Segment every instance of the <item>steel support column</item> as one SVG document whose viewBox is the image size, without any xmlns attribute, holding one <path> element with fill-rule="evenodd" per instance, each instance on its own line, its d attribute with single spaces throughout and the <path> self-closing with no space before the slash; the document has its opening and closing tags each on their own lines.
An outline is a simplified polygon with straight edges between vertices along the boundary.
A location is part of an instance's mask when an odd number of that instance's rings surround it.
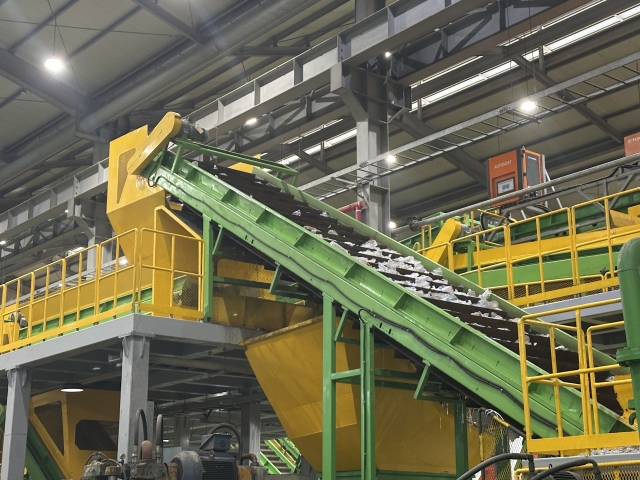
<svg viewBox="0 0 640 480">
<path fill-rule="evenodd" d="M 260 414 L 261 410 L 260 403 L 256 402 L 251 403 L 245 403 L 241 405 L 241 434 L 243 446 L 243 454 L 250 453 L 255 454 L 258 459 L 260 455 L 261 433 L 261 425 Z"/>
<path fill-rule="evenodd" d="M 203 316 L 205 321 L 210 320 L 213 312 L 213 272 L 214 237 L 213 226 L 211 220 L 205 215 L 203 215 L 203 230 L 204 252 L 203 291 Z"/>
<path fill-rule="evenodd" d="M 174 440 L 177 444 L 182 450 L 189 450 L 190 441 L 191 433 L 191 429 L 190 420 L 188 415 L 176 415 L 174 422 Z"/>
<path fill-rule="evenodd" d="M 123 338 L 121 390 L 118 444 L 117 458 L 120 459 L 124 455 L 127 462 L 131 460 L 133 445 L 133 435 L 136 424 L 136 411 L 140 408 L 146 410 L 147 406 L 148 390 L 149 358 L 150 338 L 142 336 L 131 335 Z"/>
<path fill-rule="evenodd" d="M 463 399 L 454 403 L 454 425 L 455 445 L 456 475 L 459 476 L 469 470 L 468 457 L 467 419 L 466 405 Z"/>
<path fill-rule="evenodd" d="M 4 430 L 4 441 L 2 451 L 2 467 L 0 476 L 1 480 L 14 480 L 23 479 L 26 454 L 30 395 L 31 389 L 31 372 L 23 368 L 15 368 L 7 371 L 8 388 L 6 414 Z"/>
<path fill-rule="evenodd" d="M 98 137 L 105 141 L 95 141 L 93 145 L 93 164 L 99 163 L 103 160 L 108 159 L 109 155 L 109 149 L 110 141 L 116 138 L 117 128 L 117 121 L 114 126 L 101 127 L 98 131 Z"/>
<path fill-rule="evenodd" d="M 361 419 L 361 480 L 376 480 L 375 429 L 375 378 L 374 355 L 374 338 L 372 328 L 367 324 L 362 323 L 360 327 L 360 363 Z"/>
<path fill-rule="evenodd" d="M 322 410 L 323 416 L 322 427 L 322 480 L 336 480 L 336 385 L 332 377 L 336 370 L 336 344 L 334 339 L 336 330 L 336 308 L 333 299 L 327 295 L 323 295 L 323 399 Z"/>
<path fill-rule="evenodd" d="M 401 85 L 399 91 L 394 91 L 391 79 L 359 69 L 340 64 L 331 68 L 331 91 L 340 95 L 356 122 L 356 163 L 364 166 L 357 169 L 357 196 L 367 201 L 367 208 L 363 213 L 363 222 L 373 228 L 388 235 L 389 231 L 390 212 L 389 177 L 381 173 L 387 169 L 382 165 L 369 165 L 371 159 L 388 152 L 388 109 L 393 105 L 400 108 L 406 108 L 409 92 L 404 96 L 404 90 Z M 369 180 L 374 175 L 377 179 Z"/>
<path fill-rule="evenodd" d="M 359 22 L 381 9 L 385 8 L 385 0 L 355 0 L 355 23 Z"/>
</svg>

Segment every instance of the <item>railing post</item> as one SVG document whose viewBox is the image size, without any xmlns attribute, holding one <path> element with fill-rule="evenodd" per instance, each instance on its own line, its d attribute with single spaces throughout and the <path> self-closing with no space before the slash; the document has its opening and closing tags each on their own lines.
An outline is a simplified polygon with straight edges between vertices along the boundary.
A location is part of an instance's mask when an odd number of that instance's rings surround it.
<svg viewBox="0 0 640 480">
<path fill-rule="evenodd" d="M 336 385 L 332 377 L 336 370 L 336 344 L 334 339 L 336 328 L 336 309 L 333 299 L 327 295 L 323 295 L 323 396 L 322 411 L 323 415 L 322 446 L 322 480 L 336 480 Z"/>
</svg>

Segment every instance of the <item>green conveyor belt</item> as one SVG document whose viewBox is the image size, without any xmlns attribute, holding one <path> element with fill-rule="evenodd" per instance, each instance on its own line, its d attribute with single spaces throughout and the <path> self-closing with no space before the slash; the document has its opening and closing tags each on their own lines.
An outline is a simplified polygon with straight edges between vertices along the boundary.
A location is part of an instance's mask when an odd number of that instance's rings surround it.
<svg viewBox="0 0 640 480">
<path fill-rule="evenodd" d="M 519 356 L 445 311 L 411 292 L 253 198 L 186 160 L 164 151 L 142 173 L 164 189 L 300 279 L 352 312 L 361 315 L 361 320 L 443 373 L 467 391 L 520 424 L 524 423 Z M 382 246 L 417 259 L 430 271 L 440 266 L 404 246 L 262 170 L 254 168 L 254 174 L 314 208 L 327 212 L 330 217 L 366 236 L 374 239 Z M 552 386 L 539 384 L 530 393 L 533 434 L 543 437 L 556 437 L 556 420 Z M 574 435 L 583 434 L 581 399 L 576 391 L 564 387 L 561 392 L 562 414 L 565 434 Z M 618 414 L 600 405 L 600 425 L 602 433 L 628 429 L 619 420 Z M 479 292 L 482 288 L 443 268 L 443 276 L 453 285 L 461 285 Z M 497 301 L 509 318 L 520 318 L 526 312 L 493 295 L 491 299 Z M 558 332 L 555 339 L 571 349 L 576 348 L 573 338 Z M 614 364 L 614 360 L 600 352 L 595 352 L 596 363 L 603 365 Z M 541 369 L 529 363 L 529 375 L 544 373 Z"/>
</svg>

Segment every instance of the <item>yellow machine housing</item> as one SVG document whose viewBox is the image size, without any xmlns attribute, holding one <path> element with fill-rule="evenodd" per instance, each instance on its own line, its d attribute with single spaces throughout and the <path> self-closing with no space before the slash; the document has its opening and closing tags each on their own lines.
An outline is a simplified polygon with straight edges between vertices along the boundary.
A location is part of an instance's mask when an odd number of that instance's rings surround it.
<svg viewBox="0 0 640 480">
<path fill-rule="evenodd" d="M 256 376 L 289 437 L 316 471 L 321 471 L 322 429 L 322 319 L 314 319 L 247 342 L 247 356 Z M 376 404 L 376 460 L 378 470 L 414 472 L 455 473 L 455 449 L 453 405 L 413 399 L 413 391 L 382 387 L 375 388 Z M 354 471 L 360 469 L 360 385 L 338 383 L 337 388 L 337 471 Z M 395 358 L 392 348 L 375 348 L 375 368 L 414 373 L 414 368 L 408 360 Z M 359 367 L 359 346 L 339 342 L 336 346 L 336 365 L 338 372 L 354 369 Z M 469 465 L 479 463 L 479 438 L 476 428 L 469 425 Z M 344 334 L 356 338 L 357 332 L 348 332 Z"/>
<path fill-rule="evenodd" d="M 84 463 L 93 452 L 100 451 L 114 459 L 117 454 L 117 444 L 120 392 L 116 391 L 88 390 L 76 393 L 66 393 L 57 390 L 37 395 L 31 398 L 29 419 L 31 424 L 38 434 L 61 472 L 69 479 L 79 479 L 82 475 Z"/>
</svg>

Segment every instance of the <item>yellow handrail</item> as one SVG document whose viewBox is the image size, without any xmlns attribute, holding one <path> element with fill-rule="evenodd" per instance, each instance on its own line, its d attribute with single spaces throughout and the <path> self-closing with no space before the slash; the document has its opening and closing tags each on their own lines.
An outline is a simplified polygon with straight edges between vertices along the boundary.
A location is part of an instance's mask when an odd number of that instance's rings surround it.
<svg viewBox="0 0 640 480">
<path fill-rule="evenodd" d="M 582 312 L 587 309 L 620 303 L 620 299 L 609 299 L 577 306 L 555 309 L 540 313 L 526 315 L 518 320 L 518 341 L 523 399 L 524 422 L 527 445 L 530 452 L 545 453 L 557 451 L 583 450 L 588 454 L 591 449 L 635 445 L 640 443 L 636 432 L 604 433 L 600 431 L 597 389 L 630 383 L 628 379 L 616 379 L 597 382 L 595 376 L 597 372 L 615 371 L 621 368 L 619 364 L 596 365 L 593 346 L 593 331 L 623 327 L 625 322 L 619 321 L 589 327 L 585 334 L 582 321 Z M 532 438 L 529 391 L 530 385 L 536 383 L 546 384 L 553 386 L 553 390 L 557 427 L 557 438 Z M 533 326 L 539 332 L 542 328 L 548 331 L 551 367 L 551 373 L 529 375 L 527 360 L 527 337 L 526 326 Z M 583 434 L 566 438 L 563 425 L 560 387 L 574 388 L 580 392 L 583 426 Z M 555 334 L 557 329 L 575 336 L 577 348 L 578 363 L 577 368 L 569 370 L 558 369 L 557 350 Z M 545 322 L 539 318 L 570 312 L 575 314 L 575 321 L 573 325 Z M 567 377 L 578 377 L 579 383 L 562 380 Z"/>
<path fill-rule="evenodd" d="M 202 239 L 151 229 L 133 229 L 106 241 L 74 252 L 66 257 L 0 285 L 2 291 L 0 307 L 1 335 L 0 354 L 51 338 L 131 312 L 141 312 L 173 316 L 191 320 L 201 318 L 203 314 L 203 255 L 204 245 Z M 175 279 L 191 276 L 196 280 L 194 305 L 177 304 L 174 298 Z M 159 241 L 166 242 L 162 257 L 155 255 Z M 155 252 L 150 261 L 142 254 L 146 249 Z M 182 245 L 179 261 L 175 243 Z M 143 237 L 152 232 L 152 245 Z M 153 296 L 156 290 L 170 294 Z M 19 323 L 20 318 L 27 321 L 26 328 Z M 151 300 L 144 299 L 146 292 L 151 292 Z M 163 278 L 156 276 L 155 272 L 162 272 Z M 189 264 L 190 254 L 195 260 Z M 123 255 L 126 250 L 130 257 Z"/>
<path fill-rule="evenodd" d="M 506 298 L 519 305 L 529 305 L 596 290 L 606 291 L 619 285 L 615 271 L 614 245 L 623 243 L 628 237 L 640 234 L 640 224 L 614 228 L 611 219 L 611 202 L 615 198 L 640 191 L 639 187 L 622 192 L 610 194 L 599 198 L 556 210 L 498 227 L 476 232 L 443 244 L 431 245 L 432 238 L 431 225 L 424 225 L 421 231 L 422 247 L 417 250 L 425 256 L 431 249 L 445 247 L 448 253 L 447 264 L 450 269 L 461 269 L 460 258 L 467 257 L 467 271 L 460 274 L 467 276 L 476 275 L 479 286 L 489 286 L 496 290 L 506 290 Z M 606 249 L 608 273 L 601 275 L 590 274 L 586 275 L 580 273 L 579 255 L 582 250 L 596 246 L 601 243 Z M 576 213 L 580 209 L 597 203 L 603 212 L 604 225 L 593 238 L 584 238 L 578 232 L 579 228 Z M 562 217 L 563 212 L 566 217 L 566 224 L 562 229 L 567 233 L 559 239 L 564 244 L 554 247 L 551 239 L 543 239 L 541 224 L 544 219 L 551 216 Z M 548 278 L 548 274 L 545 270 L 545 259 L 559 254 L 568 254 L 572 273 L 570 278 Z M 514 243 L 511 230 L 528 222 L 535 222 L 535 238 L 534 242 Z M 515 278 L 515 267 L 529 263 L 537 265 L 538 277 L 537 281 L 523 282 Z M 486 285 L 482 273 L 504 269 L 506 280 L 502 286 Z M 497 234 L 503 237 L 503 245 L 487 242 L 486 238 Z M 488 246 L 499 248 L 503 247 L 504 251 L 501 260 Z M 466 253 L 457 253 L 462 245 L 471 244 Z M 426 246 L 425 231 L 429 232 L 429 247 Z M 531 288 L 535 285 L 540 292 L 531 293 Z"/>
</svg>

